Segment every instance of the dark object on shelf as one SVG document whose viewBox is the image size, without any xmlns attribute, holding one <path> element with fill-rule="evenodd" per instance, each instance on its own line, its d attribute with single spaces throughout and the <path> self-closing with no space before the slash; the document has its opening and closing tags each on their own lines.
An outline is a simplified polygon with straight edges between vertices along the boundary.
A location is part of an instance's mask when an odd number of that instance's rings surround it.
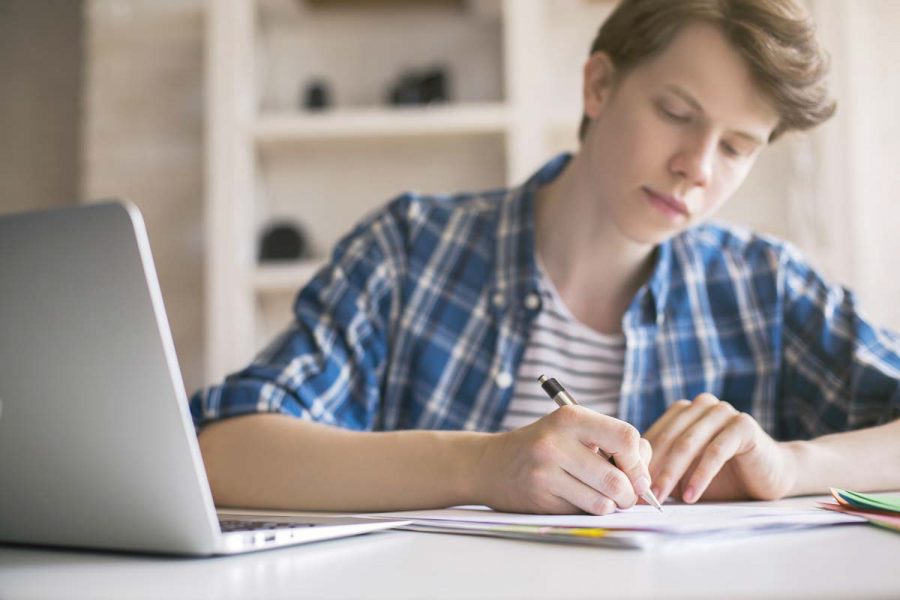
<svg viewBox="0 0 900 600">
<path fill-rule="evenodd" d="M 306 85 L 303 94 L 303 107 L 308 110 L 321 110 L 330 107 L 332 103 L 330 89 L 327 83 L 323 80 L 314 80 Z"/>
<path fill-rule="evenodd" d="M 421 92 L 425 102 L 445 102 L 449 100 L 447 88 L 447 78 L 445 70 L 440 68 L 435 68 L 421 74 L 419 85 Z"/>
<path fill-rule="evenodd" d="M 306 236 L 303 230 L 298 224 L 283 221 L 273 223 L 267 226 L 262 235 L 259 256 L 260 262 L 295 260 L 301 258 L 306 254 L 307 248 Z"/>
<path fill-rule="evenodd" d="M 465 0 L 297 0 L 297 2 L 307 5 L 314 9 L 341 9 L 380 8 L 406 7 L 407 6 L 414 8 L 422 6 L 430 7 L 437 6 L 444 6 L 461 10 L 465 9 Z"/>
<path fill-rule="evenodd" d="M 442 68 L 433 68 L 428 70 L 416 71 L 410 71 L 402 74 L 399 80 L 391 89 L 389 103 L 393 105 L 406 105 L 425 104 L 449 101 L 446 70 Z"/>
</svg>

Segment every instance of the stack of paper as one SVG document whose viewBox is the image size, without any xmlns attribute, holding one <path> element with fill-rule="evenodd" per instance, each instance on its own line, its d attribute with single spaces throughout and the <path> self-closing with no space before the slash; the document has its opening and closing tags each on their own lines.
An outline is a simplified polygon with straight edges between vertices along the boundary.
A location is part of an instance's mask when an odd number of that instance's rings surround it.
<svg viewBox="0 0 900 600">
<path fill-rule="evenodd" d="M 412 524 L 400 528 L 424 532 L 464 534 L 617 547 L 643 548 L 674 540 L 730 538 L 767 532 L 850 523 L 865 523 L 863 519 L 854 515 L 822 511 L 814 507 L 797 509 L 756 503 L 732 503 L 687 505 L 667 504 L 662 513 L 649 506 L 637 505 L 628 510 L 603 516 L 579 515 L 530 515 L 495 512 L 486 507 L 470 506 L 439 510 L 384 513 L 364 515 L 369 517 L 413 520 Z"/>
<path fill-rule="evenodd" d="M 819 504 L 824 508 L 845 514 L 862 517 L 875 525 L 900 532 L 900 498 L 892 498 L 881 496 L 874 496 L 835 488 L 830 489 L 838 504 L 824 503 Z"/>
</svg>

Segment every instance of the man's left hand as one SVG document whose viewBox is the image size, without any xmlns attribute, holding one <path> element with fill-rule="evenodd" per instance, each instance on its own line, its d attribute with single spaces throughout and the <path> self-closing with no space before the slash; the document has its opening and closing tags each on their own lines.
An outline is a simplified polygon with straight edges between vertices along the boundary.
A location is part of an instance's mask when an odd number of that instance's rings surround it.
<svg viewBox="0 0 900 600">
<path fill-rule="evenodd" d="M 682 400 L 675 403 L 649 428 L 644 437 L 650 442 L 653 452 L 650 468 L 653 490 L 661 503 L 672 494 L 691 504 L 702 497 L 707 500 L 753 499 L 767 500 L 781 498 L 789 492 L 795 478 L 793 457 L 787 447 L 774 441 L 749 414 L 739 412 L 732 406 L 710 394 L 701 394 L 692 401 Z"/>
</svg>

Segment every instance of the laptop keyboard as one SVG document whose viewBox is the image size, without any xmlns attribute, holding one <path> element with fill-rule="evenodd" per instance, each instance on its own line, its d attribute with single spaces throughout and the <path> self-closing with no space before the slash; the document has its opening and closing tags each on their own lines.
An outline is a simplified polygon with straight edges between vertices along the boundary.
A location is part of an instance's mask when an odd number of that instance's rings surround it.
<svg viewBox="0 0 900 600">
<path fill-rule="evenodd" d="M 273 529 L 288 529 L 312 527 L 317 524 L 311 523 L 297 523 L 278 521 L 258 521 L 236 520 L 219 520 L 222 533 L 241 531 L 270 530 Z"/>
</svg>

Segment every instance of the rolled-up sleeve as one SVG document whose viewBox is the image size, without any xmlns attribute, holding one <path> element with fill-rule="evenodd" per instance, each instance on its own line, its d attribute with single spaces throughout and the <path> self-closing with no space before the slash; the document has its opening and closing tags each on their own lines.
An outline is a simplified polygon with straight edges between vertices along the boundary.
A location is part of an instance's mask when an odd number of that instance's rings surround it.
<svg viewBox="0 0 900 600">
<path fill-rule="evenodd" d="M 807 439 L 830 433 L 853 430 L 878 425 L 894 420 L 900 413 L 900 335 L 875 325 L 862 312 L 855 294 L 842 286 L 829 284 L 792 249 L 788 248 L 782 258 L 781 270 L 784 306 L 783 349 L 781 388 L 782 439 Z"/>
<path fill-rule="evenodd" d="M 383 210 L 365 220 L 336 245 L 330 260 L 299 293 L 295 302 L 293 323 L 244 369 L 227 377 L 224 382 L 196 392 L 189 402 L 196 431 L 215 420 L 255 413 L 281 413 L 326 424 L 359 430 L 372 429 L 378 417 L 381 380 L 388 355 L 391 332 L 397 320 L 406 261 L 405 222 L 404 217 L 409 197 L 404 195 L 392 202 Z"/>
</svg>

